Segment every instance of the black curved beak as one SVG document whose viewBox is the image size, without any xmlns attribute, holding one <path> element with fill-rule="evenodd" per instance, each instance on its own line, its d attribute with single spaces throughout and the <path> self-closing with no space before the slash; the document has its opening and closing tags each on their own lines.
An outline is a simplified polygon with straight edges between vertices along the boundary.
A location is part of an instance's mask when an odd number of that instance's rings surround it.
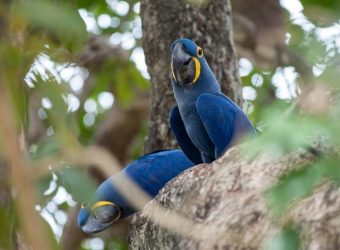
<svg viewBox="0 0 340 250">
<path fill-rule="evenodd" d="M 186 86 L 192 83 L 195 77 L 196 71 L 195 63 L 190 55 L 185 52 L 181 43 L 176 43 L 174 46 L 172 53 L 172 65 L 173 75 L 175 79 L 175 81 L 181 85 Z"/>
<path fill-rule="evenodd" d="M 96 208 L 91 211 L 91 213 L 84 224 L 80 226 L 82 230 L 83 231 L 88 234 L 90 234 L 100 232 L 106 229 L 119 219 L 121 215 L 121 212 L 117 205 L 112 204 L 108 204 Z"/>
</svg>

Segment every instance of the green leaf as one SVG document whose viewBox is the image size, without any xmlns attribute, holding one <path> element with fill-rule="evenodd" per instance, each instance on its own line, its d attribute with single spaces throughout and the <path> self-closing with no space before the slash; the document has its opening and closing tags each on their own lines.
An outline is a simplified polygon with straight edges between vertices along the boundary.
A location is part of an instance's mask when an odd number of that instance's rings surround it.
<svg viewBox="0 0 340 250">
<path fill-rule="evenodd" d="M 13 224 L 13 215 L 7 210 L 1 207 L 0 208 L 0 248 L 3 249 L 14 249 L 12 245 L 13 243 L 12 241 L 13 237 L 12 230 L 14 225 Z"/>
<path fill-rule="evenodd" d="M 287 229 L 283 229 L 270 240 L 267 244 L 265 248 L 267 250 L 296 250 L 301 249 L 300 237 L 299 233 L 295 230 L 290 228 L 285 228 Z"/>
<path fill-rule="evenodd" d="M 339 185 L 340 183 L 340 172 L 338 166 L 339 159 L 334 157 L 325 159 L 321 162 L 311 166 L 307 166 L 298 170 L 290 172 L 281 178 L 278 184 L 273 187 L 266 192 L 265 196 L 272 211 L 275 216 L 279 216 L 283 214 L 289 207 L 293 202 L 305 197 L 309 195 L 317 185 L 319 185 L 323 180 L 327 178 L 333 180 Z"/>
<path fill-rule="evenodd" d="M 47 197 L 42 194 L 49 188 L 49 187 L 52 181 L 50 174 L 39 179 L 36 183 L 36 185 L 37 191 L 41 198 L 45 200 L 50 198 L 53 197 L 53 196 L 57 190 L 57 188 L 50 194 Z"/>
<path fill-rule="evenodd" d="M 61 40 L 65 47 L 69 48 L 71 50 L 77 49 L 84 43 L 87 36 L 86 27 L 75 6 L 66 1 L 30 0 L 32 1 L 19 1 L 14 7 L 13 14 L 22 19 L 34 29 L 42 29 L 55 35 Z"/>
<path fill-rule="evenodd" d="M 21 77 L 23 77 L 25 73 L 23 69 L 24 69 L 24 59 L 20 50 L 5 42 L 2 43 L 0 43 L 0 55 L 1 59 L 0 66 L 2 76 L 1 77 L 3 82 L 10 97 L 10 101 L 9 105 L 13 106 L 14 115 L 18 122 L 22 123 L 26 126 L 26 108 L 27 110 L 25 90 L 22 86 L 22 81 Z"/>
<path fill-rule="evenodd" d="M 61 148 L 60 140 L 59 142 L 56 138 L 50 137 L 43 139 L 42 141 L 33 152 L 30 152 L 30 157 L 34 160 L 40 159 L 45 157 L 54 155 L 60 152 Z"/>
<path fill-rule="evenodd" d="M 36 83 L 35 85 L 37 90 L 40 91 L 41 96 L 49 98 L 53 106 L 54 113 L 58 118 L 65 119 L 65 118 L 67 111 L 67 105 L 63 97 L 67 92 L 67 90 L 66 85 L 59 84 L 57 80 L 55 78 L 52 73 L 48 72 L 45 72 L 46 75 L 43 77 L 48 77 L 45 81 L 40 74 L 33 73 L 36 79 Z"/>
<path fill-rule="evenodd" d="M 278 216 L 284 213 L 292 203 L 293 201 L 306 196 L 311 192 L 316 185 L 318 183 L 322 180 L 324 176 L 322 170 L 322 166 L 316 165 L 311 167 L 307 166 L 303 168 L 296 171 L 291 172 L 281 178 L 280 182 L 265 193 L 265 196 L 272 211 L 274 215 Z"/>
<path fill-rule="evenodd" d="M 330 0 L 301 0 L 301 2 L 304 6 L 305 7 L 311 4 L 312 4 L 326 8 L 330 9 L 333 8 L 337 8 L 335 7 L 339 6 L 339 2 L 338 1 Z"/>
<path fill-rule="evenodd" d="M 333 181 L 338 185 L 340 185 L 340 177 L 339 164 L 338 164 L 340 160 L 338 157 L 334 157 L 327 159 L 323 162 L 322 163 L 325 178 L 327 178 Z"/>
<path fill-rule="evenodd" d="M 81 169 L 78 169 L 66 167 L 58 173 L 58 177 L 61 182 L 66 189 L 72 196 L 77 202 L 82 203 L 86 201 L 88 202 L 92 200 L 94 197 L 96 186 L 93 181 L 93 180 L 88 177 Z"/>
<path fill-rule="evenodd" d="M 126 241 L 116 238 L 112 238 L 114 239 L 109 239 L 105 241 L 105 250 L 115 249 L 116 250 L 128 250 L 128 246 L 126 242 Z"/>
<path fill-rule="evenodd" d="M 315 22 L 319 24 L 317 25 L 322 25 L 326 24 L 328 25 L 339 20 L 340 6 L 340 2 L 336 0 L 300 0 L 303 5 L 304 9 L 304 13 Z"/>
</svg>

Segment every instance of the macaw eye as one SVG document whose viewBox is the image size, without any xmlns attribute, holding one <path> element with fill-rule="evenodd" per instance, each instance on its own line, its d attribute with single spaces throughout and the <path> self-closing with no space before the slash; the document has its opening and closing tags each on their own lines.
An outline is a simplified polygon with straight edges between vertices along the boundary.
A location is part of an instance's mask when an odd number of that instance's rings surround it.
<svg viewBox="0 0 340 250">
<path fill-rule="evenodd" d="M 197 49 L 197 54 L 200 59 L 203 55 L 203 51 L 199 46 Z"/>
</svg>

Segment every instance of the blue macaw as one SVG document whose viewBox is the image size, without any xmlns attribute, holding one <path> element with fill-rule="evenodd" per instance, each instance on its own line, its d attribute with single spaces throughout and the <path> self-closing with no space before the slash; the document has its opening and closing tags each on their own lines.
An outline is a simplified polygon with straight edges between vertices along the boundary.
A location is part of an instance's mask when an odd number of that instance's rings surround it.
<svg viewBox="0 0 340 250">
<path fill-rule="evenodd" d="M 188 39 L 178 39 L 173 43 L 171 48 L 172 58 L 171 64 L 172 74 L 172 85 L 177 105 L 171 110 L 170 117 L 170 124 L 173 132 L 181 148 L 186 154 L 195 164 L 203 163 L 210 163 L 219 157 L 229 148 L 240 140 L 240 138 L 247 134 L 256 134 L 255 129 L 244 112 L 231 100 L 226 96 L 222 94 L 220 86 L 209 66 L 203 54 L 203 50 L 192 41 Z"/>
<path fill-rule="evenodd" d="M 114 184 L 120 176 L 123 173 L 140 187 L 144 191 L 152 197 L 156 196 L 161 188 L 169 181 L 180 173 L 194 165 L 181 150 L 164 150 L 145 155 L 125 167 L 121 172 L 110 177 L 101 184 L 96 191 L 95 199 L 90 205 L 84 206 L 80 209 L 78 216 L 78 224 L 85 233 L 94 233 L 103 231 L 119 219 L 126 217 L 136 212 L 132 206 L 118 191 L 114 186 Z"/>
</svg>

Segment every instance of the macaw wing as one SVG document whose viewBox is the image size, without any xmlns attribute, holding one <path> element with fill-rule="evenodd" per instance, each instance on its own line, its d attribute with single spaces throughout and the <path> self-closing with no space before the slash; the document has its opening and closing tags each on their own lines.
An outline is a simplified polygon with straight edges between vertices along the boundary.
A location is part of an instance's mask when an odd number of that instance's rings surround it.
<svg viewBox="0 0 340 250">
<path fill-rule="evenodd" d="M 123 170 L 131 180 L 138 184 L 139 187 L 149 194 L 152 198 L 156 196 L 160 189 L 170 180 L 185 170 L 193 166 L 194 164 L 185 154 L 183 151 L 178 149 L 179 150 L 164 150 L 153 153 L 147 154 L 130 164 Z"/>
<path fill-rule="evenodd" d="M 196 104 L 196 107 L 199 115 L 210 138 L 215 146 L 215 157 L 218 158 L 227 148 L 231 142 L 233 138 L 235 127 L 235 119 L 238 109 L 236 105 L 230 101 L 224 96 L 219 94 L 203 94 L 198 97 Z"/>
<path fill-rule="evenodd" d="M 187 133 L 184 124 L 180 115 L 179 110 L 177 106 L 176 106 L 171 110 L 170 117 L 170 125 L 173 132 L 179 145 L 183 151 L 191 161 L 197 164 L 203 163 L 200 152 L 192 142 Z"/>
</svg>

